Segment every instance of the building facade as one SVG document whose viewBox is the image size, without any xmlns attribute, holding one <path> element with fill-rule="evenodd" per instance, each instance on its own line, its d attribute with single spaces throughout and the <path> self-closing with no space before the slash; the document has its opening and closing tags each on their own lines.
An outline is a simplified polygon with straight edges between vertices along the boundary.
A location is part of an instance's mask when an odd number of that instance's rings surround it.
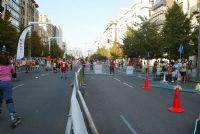
<svg viewBox="0 0 200 134">
<path fill-rule="evenodd" d="M 43 44 L 48 44 L 49 38 L 49 37 L 53 37 L 53 25 L 47 24 L 49 25 L 45 24 L 38 24 L 39 27 L 38 32 L 38 33 L 42 40 Z M 47 16 L 48 15 L 42 14 L 41 15 L 40 13 L 38 22 L 50 23 L 50 21 Z"/>
<path fill-rule="evenodd" d="M 168 9 L 172 7 L 174 2 L 177 2 L 181 7 L 183 11 L 183 13 L 188 15 L 188 17 L 192 17 L 194 14 L 194 12 L 198 11 L 200 6 L 200 0 L 154 0 L 152 4 L 152 9 L 153 13 L 150 19 L 151 19 L 152 22 L 156 22 L 159 25 L 163 25 L 165 20 L 165 15 Z M 196 23 L 197 22 L 194 18 L 192 21 L 192 23 Z"/>
<path fill-rule="evenodd" d="M 123 45 L 123 39 L 126 32 L 127 32 L 127 28 L 128 26 L 134 28 L 134 29 L 138 29 L 139 28 L 141 23 L 142 23 L 142 18 L 149 20 L 147 19 L 149 19 L 151 15 L 152 5 L 152 1 L 150 0 L 137 0 L 129 7 L 131 8 L 123 8 L 118 16 L 110 21 L 107 25 L 102 35 L 101 40 L 96 44 L 103 44 L 99 46 L 106 46 L 106 48 L 111 48 L 114 43 L 115 42 L 121 45 Z"/>
<path fill-rule="evenodd" d="M 21 25 L 22 23 L 23 27 L 27 27 L 25 26 L 29 25 L 29 22 L 38 22 L 39 18 L 39 12 L 37 8 L 39 7 L 37 3 L 36 4 L 35 0 L 20 0 L 20 15 Z M 34 25 L 34 30 L 38 29 L 38 26 L 36 25 Z"/>
<path fill-rule="evenodd" d="M 1 13 L 1 17 L 4 18 L 5 12 L 7 10 L 11 13 L 11 17 L 10 20 L 12 25 L 18 29 L 19 29 L 20 19 L 20 4 L 19 0 L 0 0 L 1 6 L 1 11 L 2 9 Z"/>
</svg>

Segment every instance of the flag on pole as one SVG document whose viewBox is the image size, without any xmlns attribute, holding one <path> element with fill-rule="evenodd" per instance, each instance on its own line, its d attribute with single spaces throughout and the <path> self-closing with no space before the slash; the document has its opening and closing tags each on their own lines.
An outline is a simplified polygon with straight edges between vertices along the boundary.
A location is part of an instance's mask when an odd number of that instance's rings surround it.
<svg viewBox="0 0 200 134">
<path fill-rule="evenodd" d="M 23 29 L 19 37 L 17 49 L 17 54 L 16 59 L 20 59 L 24 58 L 24 48 L 25 38 L 27 33 L 30 29 L 32 25 L 29 25 Z"/>
<path fill-rule="evenodd" d="M 184 53 L 184 48 L 182 43 L 181 43 L 178 50 L 179 53 L 182 54 Z"/>
</svg>

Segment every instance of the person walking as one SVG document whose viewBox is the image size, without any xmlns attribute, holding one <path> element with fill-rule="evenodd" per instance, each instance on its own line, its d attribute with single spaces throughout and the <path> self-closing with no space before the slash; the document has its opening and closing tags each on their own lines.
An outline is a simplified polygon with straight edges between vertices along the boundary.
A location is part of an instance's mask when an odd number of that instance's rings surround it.
<svg viewBox="0 0 200 134">
<path fill-rule="evenodd" d="M 11 83 L 11 76 L 14 72 L 15 74 L 15 70 L 9 58 L 9 54 L 6 50 L 4 46 L 0 52 L 0 89 L 3 94 L 3 95 L 0 102 L 0 109 L 2 109 L 2 99 L 6 99 L 5 100 L 9 114 L 10 114 L 11 125 L 13 128 L 17 126 L 21 121 L 21 118 L 17 115 L 14 104 L 12 93 L 12 89 L 13 87 Z"/>
<path fill-rule="evenodd" d="M 115 65 L 114 60 L 111 60 L 110 65 L 109 69 L 110 67 L 110 74 L 114 74 L 116 72 L 114 71 Z"/>
</svg>

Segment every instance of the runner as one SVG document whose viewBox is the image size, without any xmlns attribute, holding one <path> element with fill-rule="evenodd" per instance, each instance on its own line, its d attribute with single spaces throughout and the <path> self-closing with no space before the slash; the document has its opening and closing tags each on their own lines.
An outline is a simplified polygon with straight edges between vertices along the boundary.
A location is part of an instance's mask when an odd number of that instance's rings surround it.
<svg viewBox="0 0 200 134">
<path fill-rule="evenodd" d="M 65 57 L 61 63 L 61 80 L 64 76 L 65 78 L 66 80 L 67 78 L 66 73 L 67 67 L 67 63 L 65 59 Z"/>
</svg>

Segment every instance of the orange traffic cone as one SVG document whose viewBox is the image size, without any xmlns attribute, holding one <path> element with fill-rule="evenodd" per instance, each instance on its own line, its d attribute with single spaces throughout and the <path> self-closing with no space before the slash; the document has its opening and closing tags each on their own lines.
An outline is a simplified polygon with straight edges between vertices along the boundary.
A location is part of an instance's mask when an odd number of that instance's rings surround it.
<svg viewBox="0 0 200 134">
<path fill-rule="evenodd" d="M 148 75 L 149 74 L 146 74 L 144 86 L 143 88 L 146 90 L 149 90 L 150 86 L 149 88 Z"/>
<path fill-rule="evenodd" d="M 179 88 L 176 88 L 174 96 L 174 98 L 172 106 L 169 108 L 167 109 L 171 112 L 181 113 L 185 111 L 180 107 L 180 101 L 179 92 Z"/>
</svg>

